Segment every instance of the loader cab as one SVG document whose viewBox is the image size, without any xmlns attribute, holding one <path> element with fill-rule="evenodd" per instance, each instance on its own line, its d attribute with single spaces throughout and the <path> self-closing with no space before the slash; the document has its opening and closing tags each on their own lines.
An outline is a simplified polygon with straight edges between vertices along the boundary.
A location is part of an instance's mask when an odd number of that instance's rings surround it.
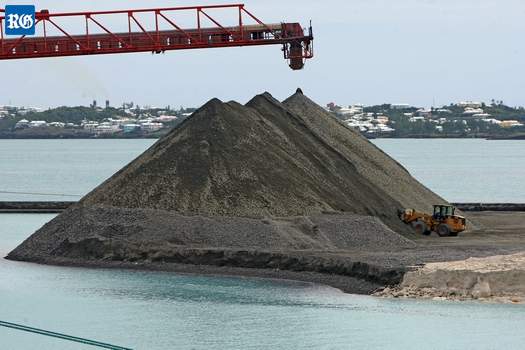
<svg viewBox="0 0 525 350">
<path fill-rule="evenodd" d="M 441 219 L 454 216 L 455 214 L 455 209 L 453 206 L 447 205 L 435 205 L 434 208 L 434 212 L 433 217 L 436 219 Z"/>
</svg>

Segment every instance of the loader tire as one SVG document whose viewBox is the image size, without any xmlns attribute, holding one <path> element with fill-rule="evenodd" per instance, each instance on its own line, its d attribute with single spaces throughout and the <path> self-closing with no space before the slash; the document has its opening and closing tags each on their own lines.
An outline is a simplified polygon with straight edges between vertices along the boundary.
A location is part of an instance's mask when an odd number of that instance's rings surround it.
<svg viewBox="0 0 525 350">
<path fill-rule="evenodd" d="M 423 222 L 419 221 L 415 221 L 417 222 L 414 222 L 412 226 L 413 226 L 414 231 L 418 234 L 424 235 L 428 235 L 425 233 L 429 231 L 428 230 L 427 225 Z"/>
<path fill-rule="evenodd" d="M 451 235 L 450 229 L 448 225 L 444 224 L 440 224 L 437 228 L 436 231 L 440 237 L 446 237 Z"/>
</svg>

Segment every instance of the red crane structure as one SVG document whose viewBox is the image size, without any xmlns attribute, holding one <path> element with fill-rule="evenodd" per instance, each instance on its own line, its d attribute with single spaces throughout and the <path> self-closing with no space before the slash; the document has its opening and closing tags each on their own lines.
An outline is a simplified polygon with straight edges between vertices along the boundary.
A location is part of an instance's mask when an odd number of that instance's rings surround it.
<svg viewBox="0 0 525 350">
<path fill-rule="evenodd" d="M 47 9 L 35 13 L 36 35 L 13 38 L 6 38 L 4 31 L 5 16 L 0 16 L 0 60 L 124 53 L 141 52 L 162 53 L 166 51 L 175 50 L 268 45 L 281 45 L 284 56 L 293 70 L 298 70 L 304 67 L 305 60 L 313 57 L 313 36 L 312 27 L 305 29 L 298 23 L 265 24 L 245 8 L 244 4 L 229 4 L 223 5 L 180 7 L 110 11 L 63 13 L 50 13 Z M 227 26 L 220 23 L 211 13 L 218 10 L 233 18 L 234 26 Z M 195 27 L 187 28 L 173 18 L 181 14 L 191 14 Z M 81 33 L 72 33 L 64 28 L 72 23 L 77 28 L 84 28 Z M 121 30 L 111 30 L 116 24 L 120 25 Z M 0 14 L 5 11 L 0 9 Z"/>
</svg>

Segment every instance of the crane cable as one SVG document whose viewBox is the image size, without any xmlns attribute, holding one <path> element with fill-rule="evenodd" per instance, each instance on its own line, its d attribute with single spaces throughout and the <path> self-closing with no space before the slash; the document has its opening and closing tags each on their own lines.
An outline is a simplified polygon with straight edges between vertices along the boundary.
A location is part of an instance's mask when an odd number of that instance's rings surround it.
<svg viewBox="0 0 525 350">
<path fill-rule="evenodd" d="M 4 327 L 23 331 L 42 335 L 56 338 L 66 340 L 73 342 L 80 343 L 97 347 L 106 349 L 115 350 L 132 350 L 132 349 L 100 342 L 83 338 L 72 336 L 31 327 L 21 325 L 4 321 L 0 321 L 0 327 Z"/>
</svg>

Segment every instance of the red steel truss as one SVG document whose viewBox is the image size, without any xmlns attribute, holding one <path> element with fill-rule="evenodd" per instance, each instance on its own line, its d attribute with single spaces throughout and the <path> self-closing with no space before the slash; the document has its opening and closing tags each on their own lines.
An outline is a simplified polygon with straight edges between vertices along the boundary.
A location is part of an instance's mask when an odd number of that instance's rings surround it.
<svg viewBox="0 0 525 350">
<path fill-rule="evenodd" d="M 311 26 L 306 30 L 298 23 L 265 24 L 246 9 L 243 4 L 230 4 L 226 5 L 201 6 L 90 12 L 62 13 L 51 13 L 46 9 L 36 13 L 36 35 L 16 38 L 6 38 L 4 31 L 5 16 L 0 16 L 0 60 L 14 59 L 124 53 L 139 52 L 161 53 L 172 50 L 267 45 L 282 45 L 282 50 L 292 69 L 297 70 L 302 69 L 306 59 L 313 58 L 313 35 Z M 236 26 L 223 26 L 209 13 L 214 10 L 227 10 L 234 15 Z M 196 28 L 184 28 L 172 17 L 179 13 L 189 13 L 195 17 Z M 68 32 L 60 22 L 64 20 L 70 21 L 82 21 L 76 27 L 86 28 L 82 34 Z M 107 21 L 108 16 L 112 16 L 112 23 L 116 22 L 117 17 L 125 22 L 128 30 L 123 32 L 113 31 Z M 156 30 L 147 30 L 143 19 L 139 20 L 139 16 L 150 15 L 153 22 L 146 23 Z M 53 28 L 61 35 L 48 36 L 49 28 Z M 169 30 L 161 30 L 160 25 L 168 26 Z"/>
</svg>

